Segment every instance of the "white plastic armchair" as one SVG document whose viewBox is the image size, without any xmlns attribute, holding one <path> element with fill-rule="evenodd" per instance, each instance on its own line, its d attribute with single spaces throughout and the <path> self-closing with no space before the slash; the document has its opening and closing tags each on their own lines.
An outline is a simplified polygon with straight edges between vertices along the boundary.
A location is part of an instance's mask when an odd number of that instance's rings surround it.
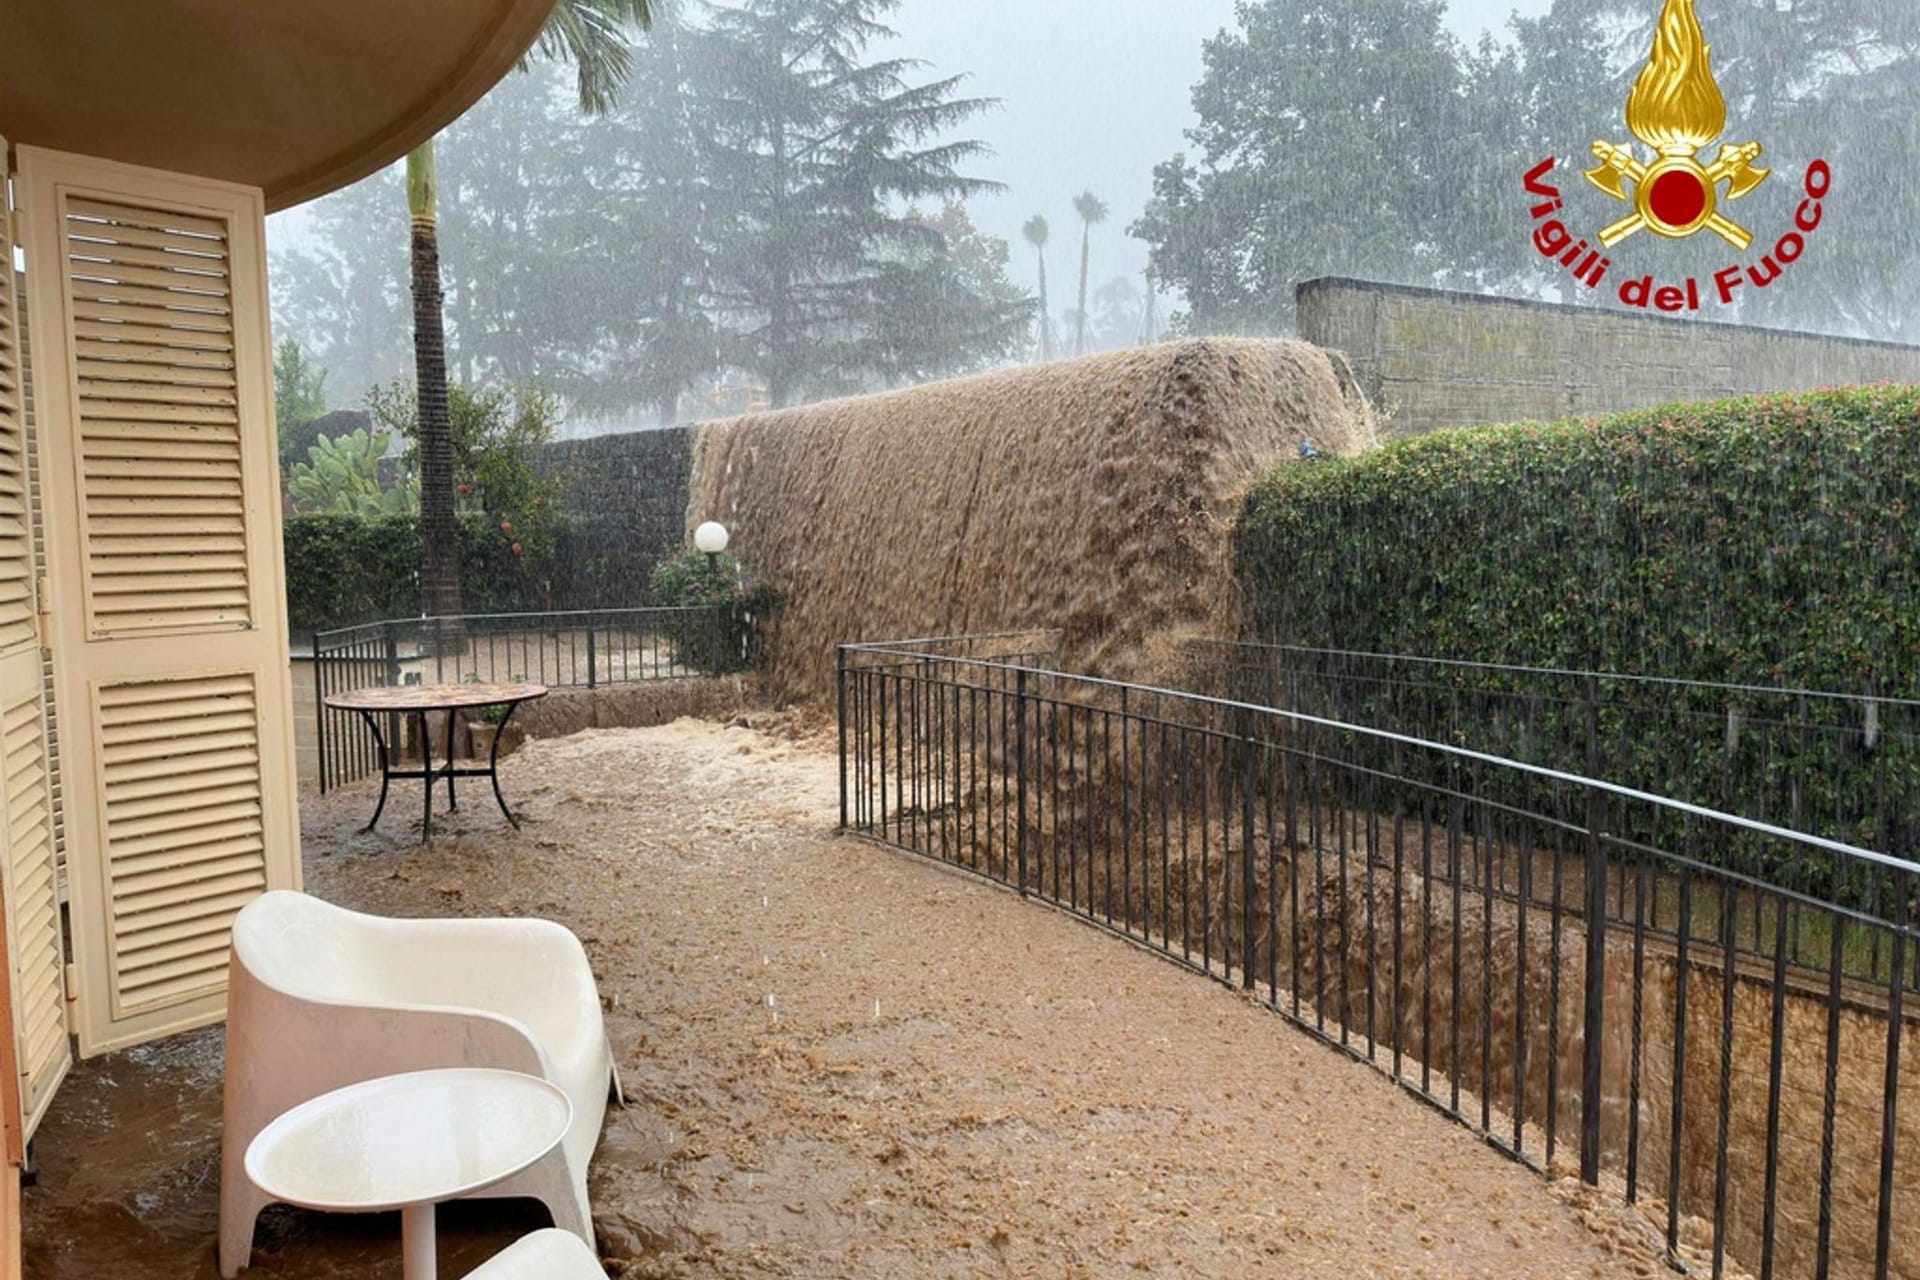
<svg viewBox="0 0 1920 1280">
<path fill-rule="evenodd" d="M 618 1086 L 594 980 L 580 940 L 558 923 L 528 919 L 388 919 L 348 911 L 302 893 L 272 890 L 253 901 L 236 916 L 231 954 L 223 1112 L 219 1267 L 228 1280 L 249 1264 L 256 1215 L 270 1200 L 246 1176 L 243 1157 L 255 1134 L 287 1109 L 339 1087 L 388 1074 L 441 1067 L 488 1066 L 539 1075 L 565 1091 L 574 1106 L 570 1129 L 552 1153 L 523 1173 L 476 1194 L 480 1197 L 532 1197 L 545 1203 L 558 1227 L 594 1244 L 585 1173 L 600 1132 L 610 1088 Z"/>
<path fill-rule="evenodd" d="M 464 1280 L 606 1280 L 605 1273 L 593 1251 L 582 1244 L 577 1237 L 556 1228 L 529 1234 L 468 1274 Z"/>
</svg>

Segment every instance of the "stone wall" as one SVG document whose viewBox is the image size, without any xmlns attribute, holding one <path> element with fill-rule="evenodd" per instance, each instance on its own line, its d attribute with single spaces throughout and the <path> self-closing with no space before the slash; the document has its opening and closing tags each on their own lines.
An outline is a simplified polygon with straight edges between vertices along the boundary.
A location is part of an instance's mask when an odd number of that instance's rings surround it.
<svg viewBox="0 0 1920 1280">
<path fill-rule="evenodd" d="M 1888 381 L 1920 381 L 1920 347 L 1638 314 L 1613 307 L 1575 307 L 1333 278 L 1304 282 L 1297 290 L 1299 337 L 1314 345 L 1344 354 L 1361 389 L 1381 412 L 1383 435 L 1416 435 L 1447 427 L 1589 416 L 1678 402 L 1711 400 L 1746 394 Z"/>
<path fill-rule="evenodd" d="M 653 565 L 685 546 L 694 426 L 684 426 L 554 442 L 540 451 L 539 466 L 562 477 L 561 511 L 569 518 L 569 529 L 558 558 L 565 564 L 565 602 L 568 607 L 611 607 L 642 604 Z"/>
</svg>

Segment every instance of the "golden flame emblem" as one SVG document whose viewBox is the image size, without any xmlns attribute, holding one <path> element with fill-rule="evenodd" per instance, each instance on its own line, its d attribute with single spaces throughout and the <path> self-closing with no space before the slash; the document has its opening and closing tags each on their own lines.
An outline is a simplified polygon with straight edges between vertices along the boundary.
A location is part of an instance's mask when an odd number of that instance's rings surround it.
<svg viewBox="0 0 1920 1280">
<path fill-rule="evenodd" d="M 1611 197 L 1634 204 L 1635 212 L 1601 231 L 1599 239 L 1607 249 L 1643 228 L 1670 239 L 1685 239 L 1706 228 L 1743 251 L 1753 242 L 1751 233 L 1719 212 L 1721 182 L 1727 183 L 1726 201 L 1739 199 L 1764 183 L 1771 171 L 1753 166 L 1763 151 L 1758 142 L 1722 146 L 1712 165 L 1701 165 L 1697 156 L 1721 137 L 1727 126 L 1727 106 L 1712 69 L 1712 54 L 1691 0 L 1667 0 L 1656 27 L 1651 55 L 1628 97 L 1625 120 L 1632 134 L 1658 155 L 1652 165 L 1641 162 L 1631 149 L 1602 140 L 1594 143 L 1591 151 L 1600 164 L 1584 176 Z M 1634 184 L 1631 197 L 1625 183 Z"/>
</svg>

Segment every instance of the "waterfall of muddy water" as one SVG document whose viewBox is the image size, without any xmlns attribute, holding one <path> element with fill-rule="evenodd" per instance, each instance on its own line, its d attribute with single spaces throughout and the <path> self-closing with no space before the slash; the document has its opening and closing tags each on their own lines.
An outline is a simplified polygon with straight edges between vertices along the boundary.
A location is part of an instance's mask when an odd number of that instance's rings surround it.
<svg viewBox="0 0 1920 1280">
<path fill-rule="evenodd" d="M 1194 340 L 1026 368 L 708 424 L 696 440 L 688 521 L 719 520 L 729 526 L 743 560 L 785 598 L 767 637 L 765 673 L 780 694 L 831 698 L 836 645 L 841 642 L 1043 627 L 1060 629 L 1067 669 L 1130 678 L 1148 677 L 1150 640 L 1196 625 L 1230 633 L 1234 601 L 1227 530 L 1237 496 L 1251 479 L 1270 466 L 1298 459 L 1303 440 L 1325 455 L 1355 452 L 1362 441 L 1326 355 L 1292 341 Z"/>
</svg>

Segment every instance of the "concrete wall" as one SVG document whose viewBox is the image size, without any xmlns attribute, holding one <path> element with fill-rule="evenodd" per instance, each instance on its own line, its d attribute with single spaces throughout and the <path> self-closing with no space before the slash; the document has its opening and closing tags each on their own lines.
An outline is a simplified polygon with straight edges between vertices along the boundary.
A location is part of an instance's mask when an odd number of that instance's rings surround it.
<svg viewBox="0 0 1920 1280">
<path fill-rule="evenodd" d="M 310 654 L 295 653 L 290 660 L 293 697 L 294 732 L 296 755 L 296 780 L 299 788 L 317 787 L 319 778 L 319 763 L 317 717 L 317 694 L 313 665 Z"/>
<path fill-rule="evenodd" d="M 1297 290 L 1299 337 L 1345 355 L 1361 388 L 1383 414 L 1383 434 L 1404 437 L 1456 426 L 1582 417 L 1676 402 L 1712 400 L 1737 395 L 1887 381 L 1920 381 L 1920 347 L 1638 314 L 1613 307 L 1572 307 L 1334 278 L 1304 282 Z"/>
</svg>

